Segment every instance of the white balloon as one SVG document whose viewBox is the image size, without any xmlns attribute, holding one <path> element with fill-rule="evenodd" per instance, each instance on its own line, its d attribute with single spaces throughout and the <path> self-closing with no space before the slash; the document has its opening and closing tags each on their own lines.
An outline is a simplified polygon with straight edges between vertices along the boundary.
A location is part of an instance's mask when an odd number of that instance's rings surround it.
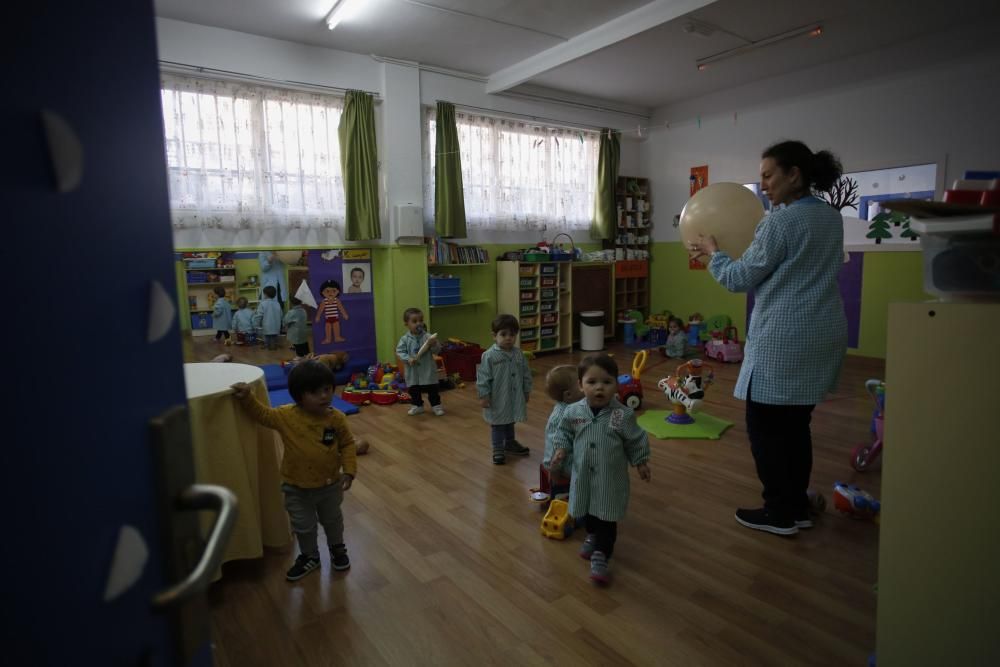
<svg viewBox="0 0 1000 667">
<path fill-rule="evenodd" d="M 734 258 L 739 258 L 751 243 L 757 225 L 764 215 L 763 205 L 755 194 L 743 185 L 723 182 L 707 186 L 692 196 L 682 210 L 679 222 L 680 235 L 685 245 L 695 241 L 699 235 L 714 236 L 720 249 Z"/>
<path fill-rule="evenodd" d="M 275 253 L 282 262 L 286 264 L 293 265 L 297 264 L 302 254 L 302 250 L 295 250 L 293 251 L 275 251 Z"/>
</svg>

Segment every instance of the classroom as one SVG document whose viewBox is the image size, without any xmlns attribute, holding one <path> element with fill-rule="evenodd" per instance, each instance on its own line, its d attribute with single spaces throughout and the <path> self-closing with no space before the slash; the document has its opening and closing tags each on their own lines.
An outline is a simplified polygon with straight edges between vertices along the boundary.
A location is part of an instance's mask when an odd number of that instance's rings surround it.
<svg viewBox="0 0 1000 667">
<path fill-rule="evenodd" d="M 13 356 L 9 490 L 12 532 L 26 543 L 12 588 L 11 663 L 235 666 L 546 664 L 617 665 L 1000 665 L 1000 522 L 994 493 L 1000 464 L 1000 360 L 987 346 L 1000 327 L 1000 4 L 988 0 L 820 3 L 791 0 L 291 0 L 109 0 L 96 9 L 58 1 L 27 9 L 4 67 L 11 103 L 6 138 L 24 160 L 11 178 L 17 282 L 49 302 L 31 307 L 29 353 Z"/>
</svg>

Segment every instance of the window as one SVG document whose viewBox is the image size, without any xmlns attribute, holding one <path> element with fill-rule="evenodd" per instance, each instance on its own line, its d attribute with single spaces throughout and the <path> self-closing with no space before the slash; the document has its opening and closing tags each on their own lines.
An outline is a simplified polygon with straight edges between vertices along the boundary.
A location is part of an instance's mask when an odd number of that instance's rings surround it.
<svg viewBox="0 0 1000 667">
<path fill-rule="evenodd" d="M 463 185 L 468 228 L 511 230 L 539 230 L 543 225 L 560 230 L 589 229 L 593 217 L 600 133 L 594 131 L 548 127 L 517 120 L 455 112 L 461 154 Z M 425 111 L 424 182 L 425 215 L 434 220 L 436 109 L 430 108 Z"/>
<path fill-rule="evenodd" d="M 265 88 L 239 83 L 163 75 L 161 85 L 171 212 L 175 228 L 271 228 L 343 226 L 345 206 L 337 131 L 343 107 L 342 98 L 304 92 Z"/>
</svg>

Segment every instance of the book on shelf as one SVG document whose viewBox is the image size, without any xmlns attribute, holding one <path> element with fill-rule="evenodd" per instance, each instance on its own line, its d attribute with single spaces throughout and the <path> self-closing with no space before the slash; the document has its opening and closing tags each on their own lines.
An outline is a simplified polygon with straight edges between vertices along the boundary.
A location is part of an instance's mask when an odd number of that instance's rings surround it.
<svg viewBox="0 0 1000 667">
<path fill-rule="evenodd" d="M 489 262 L 489 254 L 484 248 L 477 246 L 463 246 L 448 242 L 436 237 L 427 239 L 427 265 L 452 264 L 481 264 Z"/>
</svg>

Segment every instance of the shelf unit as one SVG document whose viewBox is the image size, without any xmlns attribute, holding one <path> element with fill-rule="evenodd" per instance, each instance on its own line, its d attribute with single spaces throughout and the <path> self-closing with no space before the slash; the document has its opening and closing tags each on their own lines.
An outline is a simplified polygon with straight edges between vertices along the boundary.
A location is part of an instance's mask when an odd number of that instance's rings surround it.
<svg viewBox="0 0 1000 667">
<path fill-rule="evenodd" d="M 497 304 L 499 313 L 510 313 L 519 318 L 520 330 L 516 343 L 525 352 L 543 352 L 572 349 L 572 275 L 570 262 L 545 262 L 497 261 Z"/>
<path fill-rule="evenodd" d="M 652 209 L 650 201 L 650 185 L 648 179 L 628 176 L 619 176 L 616 186 L 617 227 L 615 240 L 610 243 L 616 253 L 614 283 L 616 319 L 621 319 L 626 311 L 637 310 L 648 316 L 650 296 L 649 285 L 649 261 L 652 238 Z"/>
<path fill-rule="evenodd" d="M 483 325 L 480 316 L 493 304 L 493 288 L 488 269 L 490 262 L 429 264 L 427 268 L 429 275 L 449 275 L 459 279 L 461 299 L 459 303 L 446 305 L 430 305 L 424 316 L 429 330 L 464 340 L 473 341 L 486 346 L 489 340 L 489 324 Z"/>
<path fill-rule="evenodd" d="M 214 335 L 216 330 L 213 326 L 196 328 L 195 325 L 199 317 L 213 312 L 214 300 L 210 300 L 209 295 L 213 293 L 214 287 L 223 286 L 231 303 L 235 304 L 238 292 L 235 266 L 231 263 L 233 259 L 223 256 L 218 261 L 222 262 L 223 266 L 193 268 L 186 264 L 184 268 L 186 292 L 186 302 L 188 306 L 188 314 L 191 318 L 192 336 L 201 336 Z M 202 273 L 217 276 L 217 280 L 191 282 L 190 277 L 192 273 Z"/>
</svg>

